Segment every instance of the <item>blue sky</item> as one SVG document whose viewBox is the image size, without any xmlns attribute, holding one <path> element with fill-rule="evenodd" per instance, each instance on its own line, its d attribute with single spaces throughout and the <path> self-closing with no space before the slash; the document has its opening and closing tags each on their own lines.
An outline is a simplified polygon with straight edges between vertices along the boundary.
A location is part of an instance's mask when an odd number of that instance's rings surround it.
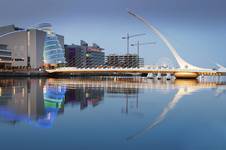
<svg viewBox="0 0 226 150">
<path fill-rule="evenodd" d="M 0 0 L 2 6 L 0 10 L 0 25 L 15 24 L 24 27 L 44 22 L 48 22 L 52 23 L 56 32 L 65 36 L 65 43 L 69 44 L 73 43 L 78 44 L 81 39 L 85 40 L 90 44 L 95 42 L 104 48 L 107 54 L 114 53 L 126 54 L 126 42 L 120 38 L 128 32 L 131 34 L 142 33 L 146 33 L 146 36 L 136 38 L 131 40 L 131 44 L 137 41 L 145 42 L 156 41 L 156 45 L 141 46 L 141 56 L 144 57 L 146 64 L 153 64 L 166 57 L 170 59 L 175 63 L 174 59 L 167 47 L 163 45 L 161 41 L 141 23 L 127 14 L 126 10 L 131 9 L 148 20 L 162 32 L 167 37 L 182 56 L 191 63 L 203 67 L 212 67 L 217 62 L 226 66 L 226 12 L 226 1 L 222 0 L 66 0 L 62 1 L 56 0 L 22 0 L 18 1 L 10 0 Z M 131 52 L 135 53 L 136 49 L 131 47 Z"/>
</svg>

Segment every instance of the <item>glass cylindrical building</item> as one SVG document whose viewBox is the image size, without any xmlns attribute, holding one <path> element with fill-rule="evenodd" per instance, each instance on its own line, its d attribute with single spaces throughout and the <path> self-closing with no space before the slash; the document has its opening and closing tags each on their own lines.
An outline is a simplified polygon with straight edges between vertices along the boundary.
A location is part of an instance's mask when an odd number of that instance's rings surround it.
<svg viewBox="0 0 226 150">
<path fill-rule="evenodd" d="M 48 23 L 43 23 L 38 26 L 39 29 L 46 32 L 46 34 L 44 46 L 43 56 L 44 60 L 44 64 L 56 65 L 60 64 L 64 64 L 65 62 L 65 51 L 61 44 L 60 43 L 56 34 L 53 32 L 52 25 Z"/>
</svg>

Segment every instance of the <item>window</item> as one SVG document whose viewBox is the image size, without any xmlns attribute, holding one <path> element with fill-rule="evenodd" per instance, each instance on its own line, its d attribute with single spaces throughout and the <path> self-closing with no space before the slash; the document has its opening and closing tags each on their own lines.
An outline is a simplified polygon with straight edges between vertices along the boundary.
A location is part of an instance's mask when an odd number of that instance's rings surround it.
<svg viewBox="0 0 226 150">
<path fill-rule="evenodd" d="M 15 61 L 24 61 L 24 58 L 15 58 Z"/>
</svg>

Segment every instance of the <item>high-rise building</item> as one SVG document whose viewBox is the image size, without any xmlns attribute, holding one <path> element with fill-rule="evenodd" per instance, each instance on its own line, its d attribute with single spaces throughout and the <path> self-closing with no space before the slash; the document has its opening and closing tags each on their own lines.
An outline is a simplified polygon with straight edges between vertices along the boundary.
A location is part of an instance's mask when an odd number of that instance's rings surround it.
<svg viewBox="0 0 226 150">
<path fill-rule="evenodd" d="M 43 67 L 44 63 L 44 61 L 56 64 L 60 63 L 64 63 L 65 60 L 62 57 L 64 57 L 63 48 L 64 44 L 64 40 L 63 36 L 58 35 L 54 33 L 49 30 L 44 30 L 47 29 L 52 29 L 50 24 L 41 24 L 41 25 L 27 29 L 20 28 L 15 26 L 16 25 L 11 25 L 0 27 L 0 44 L 5 45 L 7 45 L 7 49 L 11 50 L 11 53 L 12 59 L 11 63 L 13 67 L 27 67 L 36 69 L 37 68 Z M 56 44 L 58 46 L 54 47 L 50 47 L 53 49 L 57 49 L 53 52 L 51 51 L 51 54 L 55 56 L 53 57 L 58 57 L 53 59 L 57 61 L 45 61 L 47 60 L 44 51 L 46 52 L 46 47 L 48 47 L 48 43 L 49 37 L 53 37 L 54 40 L 55 38 L 55 43 L 54 42 L 51 44 Z M 60 55 L 62 59 L 58 59 Z M 50 57 L 50 60 L 52 60 L 52 57 Z"/>
<path fill-rule="evenodd" d="M 144 62 L 143 58 L 139 58 L 139 56 L 135 54 L 131 54 L 121 55 L 111 54 L 106 57 L 106 65 L 110 67 L 114 67 L 129 68 L 137 68 L 142 67 L 144 66 Z"/>
<path fill-rule="evenodd" d="M 76 44 L 69 45 L 65 45 L 65 54 L 67 65 L 67 66 L 74 67 L 79 67 L 83 68 L 86 67 L 86 68 L 102 66 L 105 64 L 105 54 L 103 51 L 104 49 L 94 43 L 92 46 L 89 46 L 85 41 L 81 40 L 80 45 L 74 45 Z"/>
</svg>

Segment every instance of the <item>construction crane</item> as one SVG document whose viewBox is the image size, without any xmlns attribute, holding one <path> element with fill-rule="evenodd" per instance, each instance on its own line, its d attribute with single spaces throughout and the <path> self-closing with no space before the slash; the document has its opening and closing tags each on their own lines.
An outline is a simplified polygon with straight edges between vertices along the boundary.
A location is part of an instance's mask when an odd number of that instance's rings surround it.
<svg viewBox="0 0 226 150">
<path fill-rule="evenodd" d="M 122 39 L 126 39 L 127 41 L 127 54 L 129 54 L 130 38 L 138 37 L 136 36 L 142 36 L 146 34 L 144 33 L 139 34 L 129 35 L 129 34 L 128 32 L 126 37 L 122 37 Z"/>
<path fill-rule="evenodd" d="M 155 42 L 150 42 L 140 43 L 140 41 L 136 41 L 138 42 L 135 44 L 131 44 L 131 46 L 137 46 L 137 54 L 139 58 L 140 49 L 140 46 L 147 45 L 154 45 L 157 43 Z"/>
</svg>

